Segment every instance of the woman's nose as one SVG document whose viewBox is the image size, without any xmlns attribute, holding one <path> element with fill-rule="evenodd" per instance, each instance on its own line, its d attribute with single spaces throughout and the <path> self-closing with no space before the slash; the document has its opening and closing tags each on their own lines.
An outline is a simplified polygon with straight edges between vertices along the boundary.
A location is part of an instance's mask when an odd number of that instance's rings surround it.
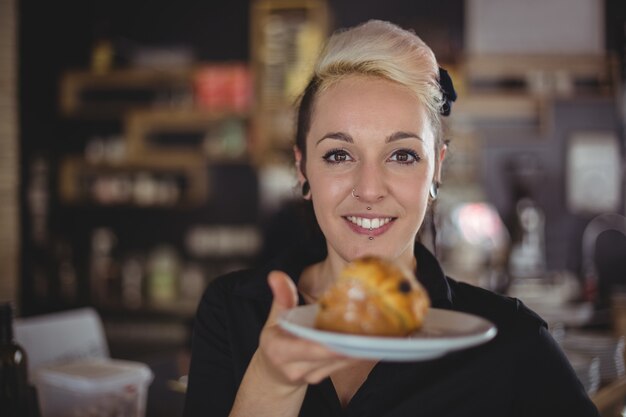
<svg viewBox="0 0 626 417">
<path fill-rule="evenodd" d="M 354 196 L 363 202 L 374 203 L 384 198 L 387 193 L 384 177 L 384 173 L 381 167 L 374 163 L 366 164 L 364 163 L 359 167 L 353 191 Z"/>
</svg>

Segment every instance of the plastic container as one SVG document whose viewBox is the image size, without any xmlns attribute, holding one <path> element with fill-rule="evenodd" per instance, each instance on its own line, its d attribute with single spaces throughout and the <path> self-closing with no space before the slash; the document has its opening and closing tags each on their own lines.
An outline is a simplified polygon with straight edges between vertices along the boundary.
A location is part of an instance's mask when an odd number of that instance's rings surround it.
<svg viewBox="0 0 626 417">
<path fill-rule="evenodd" d="M 152 381 L 153 375 L 150 369 L 142 363 L 108 359 L 96 359 L 92 358 L 73 362 L 42 367 L 35 371 L 35 382 L 37 387 L 42 417 L 145 417 L 148 387 Z"/>
</svg>

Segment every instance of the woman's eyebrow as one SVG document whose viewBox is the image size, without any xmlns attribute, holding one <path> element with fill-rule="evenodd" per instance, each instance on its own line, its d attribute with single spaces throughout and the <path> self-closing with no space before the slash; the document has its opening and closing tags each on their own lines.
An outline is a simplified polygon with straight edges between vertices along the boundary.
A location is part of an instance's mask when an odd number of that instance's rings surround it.
<svg viewBox="0 0 626 417">
<path fill-rule="evenodd" d="M 316 145 L 326 139 L 333 139 L 343 141 L 349 143 L 354 143 L 353 138 L 349 134 L 341 132 L 329 132 L 316 142 Z M 385 142 L 387 143 L 402 139 L 413 138 L 423 141 L 423 140 L 418 134 L 410 132 L 400 131 L 392 134 L 386 138 Z"/>
<path fill-rule="evenodd" d="M 348 134 L 341 132 L 329 132 L 316 142 L 316 145 L 326 139 L 333 139 L 342 141 L 350 143 L 354 143 L 354 141 L 352 137 Z"/>
<path fill-rule="evenodd" d="M 410 138 L 414 138 L 419 140 L 423 142 L 423 140 L 418 134 L 410 132 L 399 131 L 394 133 L 388 137 L 387 136 L 386 143 L 387 143 L 402 139 Z"/>
</svg>

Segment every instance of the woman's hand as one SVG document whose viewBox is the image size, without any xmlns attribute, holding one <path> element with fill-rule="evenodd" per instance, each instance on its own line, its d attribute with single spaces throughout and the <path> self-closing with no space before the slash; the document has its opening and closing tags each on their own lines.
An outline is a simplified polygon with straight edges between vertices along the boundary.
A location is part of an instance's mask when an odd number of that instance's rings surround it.
<svg viewBox="0 0 626 417">
<path fill-rule="evenodd" d="M 284 272 L 272 271 L 267 278 L 274 297 L 270 312 L 260 336 L 259 346 L 250 363 L 241 384 L 230 417 L 254 415 L 258 417 L 267 416 L 297 416 L 306 392 L 307 385 L 318 383 L 334 372 L 354 364 L 356 360 L 344 357 L 317 343 L 296 337 L 283 330 L 278 324 L 279 314 L 297 305 L 297 292 L 292 280 Z"/>
<path fill-rule="evenodd" d="M 297 306 L 297 292 L 293 282 L 284 272 L 274 271 L 269 274 L 268 281 L 274 297 L 270 313 L 260 337 L 260 344 L 255 356 L 257 364 L 269 376 L 276 382 L 285 386 L 295 387 L 303 385 L 318 383 L 335 371 L 355 362 L 355 361 L 332 351 L 320 344 L 294 336 L 283 330 L 278 324 L 279 315 L 285 311 Z"/>
</svg>

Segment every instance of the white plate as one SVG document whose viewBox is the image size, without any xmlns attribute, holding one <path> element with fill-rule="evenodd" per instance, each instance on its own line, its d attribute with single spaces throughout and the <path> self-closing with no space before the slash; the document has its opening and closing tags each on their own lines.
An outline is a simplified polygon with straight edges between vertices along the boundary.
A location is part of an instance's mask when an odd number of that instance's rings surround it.
<svg viewBox="0 0 626 417">
<path fill-rule="evenodd" d="M 497 334 L 497 330 L 493 323 L 474 315 L 447 310 L 431 308 L 428 312 L 423 327 L 418 331 L 406 337 L 377 337 L 346 334 L 319 330 L 314 328 L 314 322 L 317 312 L 317 304 L 297 307 L 286 312 L 279 318 L 279 325 L 294 335 L 321 343 L 338 352 L 353 357 L 372 359 L 396 361 L 412 361 L 432 359 L 442 356 L 450 352 L 475 346 L 489 341 Z"/>
</svg>

